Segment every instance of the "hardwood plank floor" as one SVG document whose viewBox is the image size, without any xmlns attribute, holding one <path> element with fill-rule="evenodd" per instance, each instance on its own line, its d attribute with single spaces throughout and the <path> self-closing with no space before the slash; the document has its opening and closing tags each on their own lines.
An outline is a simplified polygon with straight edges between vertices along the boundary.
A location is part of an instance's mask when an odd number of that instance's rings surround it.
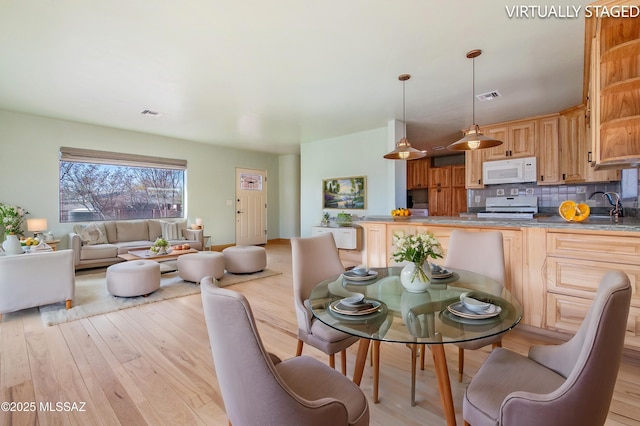
<svg viewBox="0 0 640 426">
<path fill-rule="evenodd" d="M 17 412 L 0 412 L 0 425 L 45 425 L 52 424 L 87 425 L 164 425 L 189 424 L 228 425 L 216 377 L 203 318 L 200 294 L 145 305 L 50 327 L 44 325 L 36 308 L 3 315 L 0 325 L 0 402 L 47 404 L 54 409 L 56 403 L 74 403 L 85 411 L 61 410 L 41 410 Z M 409 351 L 404 345 L 383 343 L 381 348 L 380 403 L 370 405 L 372 425 L 443 425 L 444 420 L 430 355 L 424 371 L 417 370 L 416 407 L 411 407 L 409 399 Z M 283 358 L 295 355 L 297 326 L 293 303 L 289 242 L 271 242 L 267 247 L 269 267 L 284 274 L 234 285 L 230 288 L 243 293 L 250 301 L 263 340 L 268 350 Z M 640 425 L 640 354 L 630 353 L 623 360 L 606 425 Z M 466 385 L 488 354 L 488 349 L 466 352 L 465 378 L 461 385 L 456 379 L 457 349 L 446 346 L 458 424 L 462 424 L 461 403 Z M 502 346 L 524 354 L 532 344 L 551 343 L 551 339 L 516 329 L 505 336 Z M 372 396 L 372 371 L 367 366 L 361 386 L 368 397 Z M 328 363 L 327 355 L 305 345 L 303 353 Z M 357 344 L 349 350 L 347 366 L 351 376 L 357 348 Z"/>
</svg>

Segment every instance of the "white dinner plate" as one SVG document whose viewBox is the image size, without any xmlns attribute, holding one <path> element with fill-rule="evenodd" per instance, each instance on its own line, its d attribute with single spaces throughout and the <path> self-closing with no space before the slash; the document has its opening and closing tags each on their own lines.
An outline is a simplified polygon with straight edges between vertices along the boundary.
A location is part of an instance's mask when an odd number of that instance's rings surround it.
<svg viewBox="0 0 640 426">
<path fill-rule="evenodd" d="M 353 310 L 353 307 L 341 304 L 342 300 L 338 300 L 331 303 L 329 307 L 332 311 L 343 315 L 354 316 L 359 316 L 371 314 L 377 312 L 381 305 L 380 301 L 370 300 L 365 300 L 364 303 L 373 305 L 367 309 Z"/>
<path fill-rule="evenodd" d="M 450 277 L 453 275 L 453 272 L 443 268 L 438 273 L 432 272 L 432 278 L 435 279 L 442 279 Z"/>
<path fill-rule="evenodd" d="M 470 319 L 482 319 L 491 318 L 497 316 L 502 312 L 500 306 L 494 305 L 492 304 L 490 308 L 485 312 L 481 313 L 477 313 L 472 311 L 468 309 L 460 302 L 456 302 L 447 306 L 447 310 L 455 315 L 465 318 Z"/>
</svg>

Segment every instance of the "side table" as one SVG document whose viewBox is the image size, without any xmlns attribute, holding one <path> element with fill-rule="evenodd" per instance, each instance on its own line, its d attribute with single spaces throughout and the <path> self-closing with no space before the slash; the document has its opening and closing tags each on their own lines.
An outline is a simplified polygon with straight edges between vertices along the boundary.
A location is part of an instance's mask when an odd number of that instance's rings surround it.
<svg viewBox="0 0 640 426">
<path fill-rule="evenodd" d="M 211 251 L 211 247 L 209 244 L 209 243 L 211 236 L 204 235 L 203 238 L 203 251 Z"/>
<path fill-rule="evenodd" d="M 44 241 L 45 243 L 51 247 L 53 251 L 57 251 L 57 244 L 62 240 L 53 240 L 49 241 Z"/>
</svg>

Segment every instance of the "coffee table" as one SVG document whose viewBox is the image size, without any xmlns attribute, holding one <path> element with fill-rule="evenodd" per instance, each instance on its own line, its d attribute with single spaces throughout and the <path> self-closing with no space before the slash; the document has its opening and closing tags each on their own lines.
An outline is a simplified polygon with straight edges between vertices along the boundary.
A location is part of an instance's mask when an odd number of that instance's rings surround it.
<svg viewBox="0 0 640 426">
<path fill-rule="evenodd" d="M 191 248 L 184 250 L 177 250 L 175 249 L 170 253 L 163 255 L 157 255 L 153 253 L 148 249 L 138 250 L 132 250 L 125 254 L 121 254 L 116 257 L 129 261 L 144 259 L 158 262 L 162 262 L 172 260 L 176 260 L 179 256 L 199 252 L 195 249 Z"/>
</svg>

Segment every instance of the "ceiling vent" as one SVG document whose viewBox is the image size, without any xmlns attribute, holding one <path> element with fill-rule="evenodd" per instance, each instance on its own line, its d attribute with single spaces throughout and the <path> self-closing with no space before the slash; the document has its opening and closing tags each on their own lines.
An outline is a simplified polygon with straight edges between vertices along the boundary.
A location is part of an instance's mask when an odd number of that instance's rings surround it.
<svg viewBox="0 0 640 426">
<path fill-rule="evenodd" d="M 476 95 L 476 97 L 480 102 L 492 100 L 494 99 L 502 96 L 499 91 L 495 90 L 496 91 L 492 91 L 481 94 Z"/>
<path fill-rule="evenodd" d="M 146 109 L 141 112 L 142 115 L 157 116 L 161 116 L 162 114 L 158 112 Z"/>
<path fill-rule="evenodd" d="M 431 150 L 438 151 L 443 150 L 447 148 L 444 146 L 435 146 L 431 148 L 433 149 Z"/>
</svg>

